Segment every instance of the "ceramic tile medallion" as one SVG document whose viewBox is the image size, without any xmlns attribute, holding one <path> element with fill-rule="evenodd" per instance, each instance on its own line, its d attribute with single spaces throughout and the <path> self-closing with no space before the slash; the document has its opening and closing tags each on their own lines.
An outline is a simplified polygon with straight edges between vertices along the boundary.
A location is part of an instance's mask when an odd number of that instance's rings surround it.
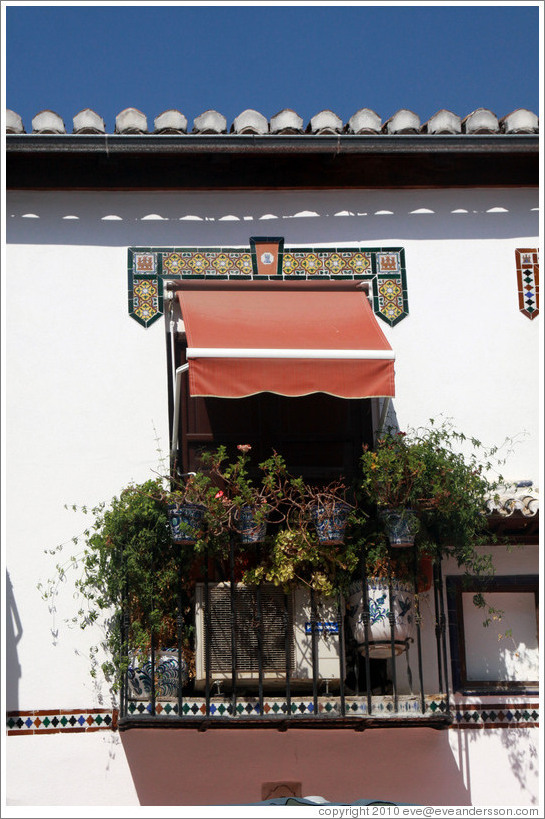
<svg viewBox="0 0 545 819">
<path fill-rule="evenodd" d="M 517 277 L 518 300 L 520 312 L 532 320 L 539 314 L 539 258 L 538 250 L 534 248 L 532 249 L 515 249 Z"/>
<path fill-rule="evenodd" d="M 163 314 L 163 283 L 165 279 L 270 279 L 287 281 L 291 279 L 349 279 L 369 282 L 371 302 L 375 314 L 392 327 L 408 315 L 408 303 L 404 249 L 399 247 L 387 248 L 321 248 L 284 246 L 283 237 L 251 237 L 247 247 L 158 248 L 140 247 L 128 247 L 128 314 L 143 326 L 148 327 Z"/>
</svg>

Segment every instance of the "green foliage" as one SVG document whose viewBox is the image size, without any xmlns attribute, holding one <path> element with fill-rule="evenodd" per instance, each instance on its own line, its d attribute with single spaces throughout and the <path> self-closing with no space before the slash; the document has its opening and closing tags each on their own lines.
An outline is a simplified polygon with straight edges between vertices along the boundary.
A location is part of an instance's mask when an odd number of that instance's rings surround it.
<svg viewBox="0 0 545 819">
<path fill-rule="evenodd" d="M 239 444 L 237 457 L 229 462 L 226 446 L 220 446 L 215 451 L 201 454 L 201 459 L 219 485 L 223 486 L 222 499 L 223 507 L 227 515 L 228 526 L 237 531 L 241 507 L 253 507 L 255 524 L 259 525 L 277 512 L 277 520 L 282 520 L 282 514 L 278 512 L 285 497 L 285 487 L 287 479 L 286 465 L 282 456 L 275 452 L 256 468 L 252 469 L 250 456 L 251 446 L 247 444 Z"/>
<path fill-rule="evenodd" d="M 286 590 L 303 584 L 326 596 L 332 596 L 338 591 L 348 587 L 349 581 L 358 564 L 358 550 L 353 541 L 347 540 L 341 545 L 332 545 L 320 543 L 314 533 L 304 528 L 280 530 L 270 544 L 263 559 L 258 566 L 246 572 L 243 579 L 246 584 L 271 583 Z"/>
<path fill-rule="evenodd" d="M 454 429 L 448 420 L 438 424 L 431 418 L 429 426 L 410 430 L 406 433 L 388 432 L 379 439 L 374 452 L 365 447 L 361 460 L 362 470 L 360 489 L 363 506 L 372 506 L 376 511 L 385 508 L 410 508 L 416 511 L 420 522 L 417 543 L 421 551 L 439 558 L 452 557 L 469 574 L 484 576 L 494 573 L 491 554 L 482 554 L 481 547 L 494 540 L 488 530 L 486 512 L 486 499 L 492 497 L 502 479 L 500 474 L 493 481 L 489 476 L 493 470 L 503 463 L 498 457 L 499 447 L 486 448 L 478 439 L 468 437 Z M 385 556 L 387 549 L 386 544 L 377 547 Z"/>
<path fill-rule="evenodd" d="M 130 484 L 108 504 L 102 503 L 91 509 L 83 507 L 78 510 L 92 517 L 92 523 L 79 538 L 74 538 L 75 543 L 83 542 L 83 551 L 69 560 L 69 567 L 78 573 L 74 580 L 75 596 L 81 600 L 80 608 L 72 621 L 84 629 L 95 622 L 103 627 L 105 636 L 102 646 L 110 656 L 102 669 L 114 690 L 118 689 L 122 672 L 127 669 L 129 647 L 132 653 L 147 655 L 153 638 L 156 647 L 173 646 L 177 640 L 176 612 L 180 578 L 187 580 L 194 557 L 192 550 L 175 548 L 171 541 L 162 480 L 149 480 L 141 484 Z M 68 565 L 58 564 L 56 577 L 40 588 L 44 599 L 54 599 L 59 582 L 66 578 Z M 122 621 L 123 606 L 129 614 L 126 630 Z M 183 635 L 184 651 L 187 650 L 189 635 L 188 631 Z M 97 646 L 91 652 L 97 653 Z"/>
</svg>

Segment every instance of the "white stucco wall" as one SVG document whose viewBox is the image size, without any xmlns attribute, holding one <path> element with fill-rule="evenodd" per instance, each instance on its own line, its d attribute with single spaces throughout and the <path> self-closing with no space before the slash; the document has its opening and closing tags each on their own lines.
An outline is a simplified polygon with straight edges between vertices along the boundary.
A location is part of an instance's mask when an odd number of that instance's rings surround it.
<svg viewBox="0 0 545 819">
<path fill-rule="evenodd" d="M 107 689 L 89 679 L 86 652 L 94 636 L 62 624 L 75 605 L 68 586 L 61 589 L 54 614 L 48 611 L 35 586 L 53 573 L 56 558 L 43 554 L 84 529 L 87 518 L 64 509 L 65 502 L 91 505 L 110 498 L 129 480 L 144 480 L 158 465 L 156 430 L 164 456 L 168 451 L 165 335 L 162 319 L 146 330 L 127 315 L 127 246 L 248 245 L 249 236 L 283 235 L 286 245 L 405 247 L 410 315 L 393 328 L 380 324 L 396 353 L 396 398 L 392 407 L 402 430 L 443 414 L 452 418 L 457 427 L 491 445 L 509 436 L 518 440 L 505 472 L 506 478 L 539 480 L 540 455 L 538 390 L 541 317 L 529 322 L 518 310 L 514 250 L 538 245 L 537 191 L 496 189 L 443 191 L 208 192 L 192 193 L 10 192 L 7 199 L 6 334 L 6 566 L 12 588 L 13 661 L 7 671 L 7 709 L 108 706 Z M 12 738 L 15 759 L 58 752 L 66 737 Z M 135 795 L 122 765 L 116 769 L 115 784 L 129 801 Z M 104 753 L 103 740 L 91 740 L 98 756 Z M 84 752 L 77 767 L 89 775 Z M 487 764 L 475 751 L 475 765 Z M 485 789 L 476 803 L 487 804 Z M 75 737 L 75 745 L 92 739 Z M 529 796 L 520 790 L 521 805 Z M 28 789 L 28 799 L 40 798 Z"/>
</svg>

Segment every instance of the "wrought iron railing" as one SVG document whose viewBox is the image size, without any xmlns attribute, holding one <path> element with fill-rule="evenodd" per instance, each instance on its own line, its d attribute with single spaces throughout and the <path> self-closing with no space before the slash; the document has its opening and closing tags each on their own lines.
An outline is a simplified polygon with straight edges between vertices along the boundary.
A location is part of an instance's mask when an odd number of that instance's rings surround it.
<svg viewBox="0 0 545 819">
<path fill-rule="evenodd" d="M 181 577 L 177 605 L 178 644 L 163 650 L 152 633 L 149 655 L 142 661 L 130 656 L 130 592 L 127 588 L 122 615 L 122 641 L 129 663 L 120 692 L 120 728 L 148 725 L 191 726 L 249 725 L 286 727 L 307 724 L 363 729 L 377 725 L 448 725 L 451 720 L 443 583 L 440 564 L 434 563 L 431 588 L 424 592 L 418 576 L 416 554 L 410 592 L 403 600 L 398 582 L 391 574 L 381 579 L 378 592 L 363 570 L 348 596 L 325 601 L 312 590 L 301 589 L 288 593 L 266 586 L 245 587 L 235 579 L 235 546 L 231 542 L 228 578 L 220 581 L 210 576 L 208 555 L 204 556 L 202 576 L 188 601 Z M 188 624 L 194 627 L 191 663 L 188 659 L 185 641 Z M 374 629 L 379 619 L 382 630 L 378 640 Z M 407 628 L 399 630 L 404 616 Z"/>
</svg>

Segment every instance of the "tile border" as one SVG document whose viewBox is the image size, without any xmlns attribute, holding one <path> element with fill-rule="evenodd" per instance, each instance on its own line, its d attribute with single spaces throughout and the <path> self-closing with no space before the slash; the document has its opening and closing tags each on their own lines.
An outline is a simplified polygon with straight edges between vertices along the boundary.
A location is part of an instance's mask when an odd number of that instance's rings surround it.
<svg viewBox="0 0 545 819">
<path fill-rule="evenodd" d="M 283 237 L 250 237 L 248 246 L 213 247 L 129 247 L 127 263 L 128 283 L 128 312 L 131 317 L 144 327 L 149 327 L 164 313 L 163 283 L 165 279 L 248 280 L 349 280 L 369 282 L 372 308 L 376 316 L 392 327 L 409 314 L 404 247 L 313 247 L 285 246 Z M 257 249 L 260 245 L 271 258 L 271 275 L 263 275 L 264 266 L 259 263 Z"/>
<path fill-rule="evenodd" d="M 65 733 L 91 733 L 108 730 L 117 731 L 119 714 L 117 709 L 92 708 L 88 709 L 48 709 L 8 711 L 6 717 L 6 732 L 7 736 L 24 735 L 39 735 Z M 453 722 L 448 728 L 457 729 L 539 728 L 539 702 L 515 703 L 509 701 L 477 704 L 456 703 L 452 706 Z M 258 699 L 246 698 L 238 702 L 237 713 L 245 719 L 239 725 L 249 724 L 255 718 L 271 715 L 271 719 L 286 717 L 288 704 L 281 698 L 266 698 L 263 710 L 265 714 L 260 714 Z M 405 715 L 413 718 L 420 715 L 419 696 L 409 695 L 400 705 L 404 706 L 394 714 L 391 707 L 392 698 L 387 696 L 374 698 L 372 718 L 384 719 L 385 723 L 391 718 Z M 313 699 L 297 697 L 291 700 L 291 716 L 295 725 L 298 717 L 313 716 Z M 204 697 L 184 697 L 185 715 L 189 720 L 207 715 Z M 367 697 L 347 697 L 344 717 L 356 717 L 367 715 Z M 319 697 L 318 709 L 325 719 L 342 717 L 338 698 Z M 424 717 L 447 711 L 445 700 L 427 696 Z M 178 717 L 178 702 L 157 703 L 157 715 L 163 717 Z M 225 704 L 212 703 L 210 718 L 229 716 L 232 712 L 230 701 L 225 699 Z M 129 704 L 130 715 L 136 717 L 150 713 L 150 704 L 145 701 L 136 701 Z"/>
<path fill-rule="evenodd" d="M 6 715 L 6 735 L 31 735 L 61 733 L 88 733 L 107 730 L 117 730 L 118 718 L 118 709 L 92 708 L 88 709 L 47 709 L 8 711 Z"/>
</svg>

